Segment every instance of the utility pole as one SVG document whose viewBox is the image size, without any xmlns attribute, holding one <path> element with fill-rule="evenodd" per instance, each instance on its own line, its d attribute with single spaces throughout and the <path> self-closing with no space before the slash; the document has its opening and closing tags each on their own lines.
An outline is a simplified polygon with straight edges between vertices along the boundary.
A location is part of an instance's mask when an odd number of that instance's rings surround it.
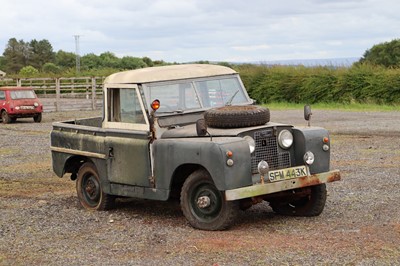
<svg viewBox="0 0 400 266">
<path fill-rule="evenodd" d="M 80 56 L 79 41 L 80 35 L 74 35 L 75 40 L 76 56 L 76 74 L 79 74 L 80 70 Z"/>
</svg>

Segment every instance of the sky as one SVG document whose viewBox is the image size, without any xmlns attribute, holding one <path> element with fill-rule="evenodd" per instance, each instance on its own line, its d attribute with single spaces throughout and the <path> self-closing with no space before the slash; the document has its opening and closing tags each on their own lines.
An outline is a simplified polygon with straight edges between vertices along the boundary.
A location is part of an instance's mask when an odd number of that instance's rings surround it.
<svg viewBox="0 0 400 266">
<path fill-rule="evenodd" d="M 282 0 L 278 1 L 266 0 L 86 0 L 0 0 L 0 52 L 4 51 L 10 38 L 27 41 L 47 39 L 52 45 L 54 51 L 76 52 L 74 35 L 79 35 L 79 52 L 80 56 L 91 53 L 98 54 L 109 51 L 119 57 L 128 56 L 142 57 L 147 56 L 154 60 L 183 63 L 202 60 L 232 62 L 261 62 L 284 60 L 346 58 L 362 57 L 365 51 L 374 45 L 400 38 L 400 0 Z"/>
</svg>

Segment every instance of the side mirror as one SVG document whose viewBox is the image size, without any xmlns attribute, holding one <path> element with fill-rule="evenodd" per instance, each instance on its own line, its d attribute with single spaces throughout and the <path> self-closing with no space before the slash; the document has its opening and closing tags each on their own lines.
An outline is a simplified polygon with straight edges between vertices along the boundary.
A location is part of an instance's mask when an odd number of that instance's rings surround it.
<svg viewBox="0 0 400 266">
<path fill-rule="evenodd" d="M 200 119 L 196 121 L 196 127 L 197 135 L 200 136 L 206 136 L 208 132 L 207 131 L 207 126 L 205 120 L 206 119 Z"/>
<path fill-rule="evenodd" d="M 304 108 L 304 118 L 307 122 L 308 121 L 311 119 L 312 112 L 311 111 L 311 107 L 309 105 L 305 105 Z"/>
<path fill-rule="evenodd" d="M 309 128 L 311 126 L 310 124 L 311 116 L 312 114 L 310 105 L 305 105 L 304 108 L 304 118 L 307 122 L 308 120 L 308 124 Z"/>
</svg>

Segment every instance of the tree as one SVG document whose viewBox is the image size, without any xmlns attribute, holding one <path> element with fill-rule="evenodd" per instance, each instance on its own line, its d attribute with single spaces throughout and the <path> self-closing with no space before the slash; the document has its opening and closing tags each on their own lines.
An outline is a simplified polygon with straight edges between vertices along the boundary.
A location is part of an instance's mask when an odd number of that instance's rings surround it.
<svg viewBox="0 0 400 266">
<path fill-rule="evenodd" d="M 387 67 L 400 67 L 400 39 L 391 40 L 393 41 L 378 44 L 373 46 L 373 47 L 365 52 L 363 56 L 358 63 L 369 63 L 375 65 L 381 65 Z"/>
<path fill-rule="evenodd" d="M 93 53 L 89 53 L 91 54 L 87 54 L 81 57 L 81 67 L 86 70 L 90 70 L 97 69 L 101 67 L 101 60 L 98 56 Z"/>
<path fill-rule="evenodd" d="M 0 70 L 5 70 L 6 64 L 4 56 L 0 56 Z"/>
<path fill-rule="evenodd" d="M 120 59 L 113 54 L 114 53 L 109 52 L 105 52 L 101 54 L 100 53 L 99 59 L 100 57 L 100 64 L 102 67 L 117 68 L 120 64 Z"/>
<path fill-rule="evenodd" d="M 9 40 L 5 50 L 3 54 L 5 62 L 5 71 L 9 73 L 18 73 L 19 70 L 23 67 L 27 65 L 30 55 L 30 48 L 28 43 L 26 43 L 22 40 L 18 41 L 14 38 L 9 39 Z"/>
<path fill-rule="evenodd" d="M 53 63 L 45 63 L 42 68 L 42 70 L 44 73 L 48 73 L 57 74 L 61 72 L 61 71 L 60 67 L 59 67 Z"/>
<path fill-rule="evenodd" d="M 44 39 L 39 41 L 38 41 L 34 39 L 29 43 L 31 54 L 31 55 L 29 59 L 29 64 L 38 69 L 41 69 L 44 64 L 49 62 L 54 63 L 55 61 L 55 54 L 53 50 L 52 46 L 49 41 Z"/>
<path fill-rule="evenodd" d="M 20 75 L 24 77 L 33 77 L 38 75 L 39 73 L 39 71 L 35 68 L 32 66 L 27 66 L 23 67 L 19 72 L 19 76 Z"/>
<path fill-rule="evenodd" d="M 149 68 L 150 67 L 154 66 L 154 64 L 151 58 L 147 57 L 143 57 L 142 59 L 146 64 Z"/>
<path fill-rule="evenodd" d="M 136 57 L 126 56 L 121 59 L 119 67 L 122 69 L 134 69 L 143 68 L 147 67 L 146 63 L 140 58 Z"/>
<path fill-rule="evenodd" d="M 63 68 L 71 68 L 75 66 L 76 64 L 76 57 L 74 53 L 62 51 L 63 50 L 59 50 L 55 55 L 55 64 Z"/>
</svg>

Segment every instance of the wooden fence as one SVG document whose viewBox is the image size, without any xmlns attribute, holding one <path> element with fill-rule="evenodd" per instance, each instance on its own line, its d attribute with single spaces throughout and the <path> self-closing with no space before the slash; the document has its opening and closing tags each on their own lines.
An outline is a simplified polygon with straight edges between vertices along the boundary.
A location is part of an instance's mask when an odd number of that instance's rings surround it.
<svg viewBox="0 0 400 266">
<path fill-rule="evenodd" d="M 55 111 L 78 110 L 95 110 L 101 107 L 102 101 L 102 86 L 104 79 L 103 77 L 75 77 L 73 78 L 19 78 L 15 79 L 3 78 L 0 79 L 0 86 L 15 86 L 32 87 L 43 103 L 44 107 L 44 111 Z"/>
</svg>

